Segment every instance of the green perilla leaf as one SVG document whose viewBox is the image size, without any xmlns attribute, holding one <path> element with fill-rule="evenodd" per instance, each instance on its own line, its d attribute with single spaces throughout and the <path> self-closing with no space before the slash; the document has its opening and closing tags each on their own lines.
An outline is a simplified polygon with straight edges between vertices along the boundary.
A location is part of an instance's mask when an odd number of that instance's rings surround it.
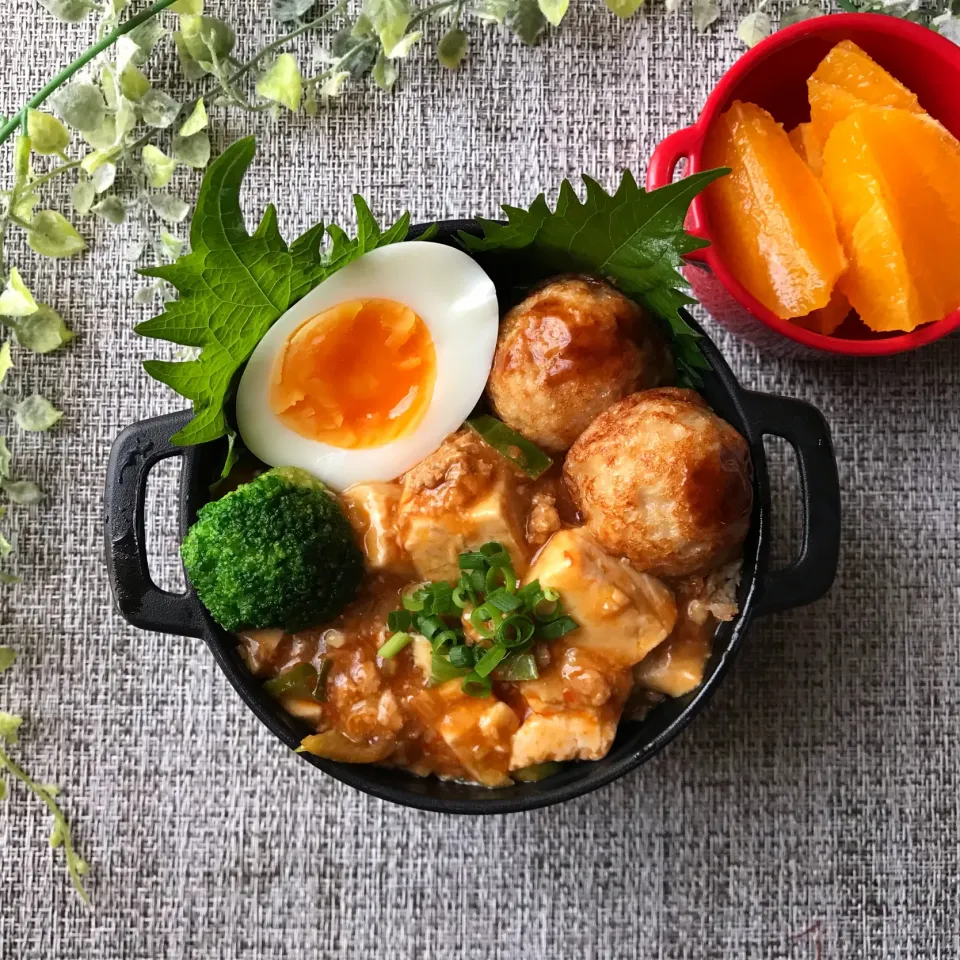
<svg viewBox="0 0 960 960">
<path fill-rule="evenodd" d="M 325 278 L 369 250 L 405 239 L 410 221 L 407 214 L 386 231 L 382 231 L 361 197 L 354 197 L 359 227 L 355 240 L 333 225 L 325 229 L 332 242 L 330 251 L 323 251 L 324 224 L 314 226 L 288 247 L 279 232 L 275 207 L 268 206 L 256 231 L 248 235 L 239 201 L 240 186 L 256 150 L 253 137 L 237 141 L 210 165 L 202 183 L 191 228 L 190 251 L 174 263 L 141 271 L 144 275 L 167 281 L 177 289 L 180 298 L 167 304 L 164 313 L 137 326 L 138 334 L 202 349 L 198 359 L 181 362 L 150 360 L 143 365 L 149 374 L 193 402 L 194 418 L 173 439 L 175 443 L 187 445 L 216 439 L 228 432 L 223 408 L 234 387 L 237 374 L 267 330 L 293 304 Z"/>
<path fill-rule="evenodd" d="M 670 328 L 679 373 L 695 383 L 699 381 L 695 369 L 704 366 L 695 342 L 697 335 L 678 311 L 694 301 L 683 291 L 688 285 L 680 272 L 685 254 L 706 246 L 706 242 L 685 232 L 683 225 L 691 200 L 707 185 L 728 171 L 721 169 L 699 173 L 648 193 L 626 171 L 615 194 L 607 194 L 595 180 L 583 176 L 587 199 L 581 202 L 569 181 L 562 182 L 555 210 L 551 211 L 542 193 L 527 210 L 504 205 L 507 224 L 481 219 L 484 237 L 460 235 L 466 250 L 478 253 L 525 249 L 532 263 L 541 265 L 545 276 L 559 272 L 589 273 L 610 278 L 618 288 L 664 320 Z"/>
</svg>

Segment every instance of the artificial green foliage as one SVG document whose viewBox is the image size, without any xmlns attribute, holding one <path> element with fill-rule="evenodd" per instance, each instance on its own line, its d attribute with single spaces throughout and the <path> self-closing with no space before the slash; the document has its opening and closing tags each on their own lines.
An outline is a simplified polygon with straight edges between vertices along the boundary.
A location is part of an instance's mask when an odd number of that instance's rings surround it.
<svg viewBox="0 0 960 960">
<path fill-rule="evenodd" d="M 207 611 L 226 629 L 281 627 L 294 632 L 326 621 L 338 615 L 353 596 L 363 576 L 363 560 L 351 528 L 336 499 L 323 484 L 299 468 L 281 467 L 269 471 L 203 507 L 180 548 L 187 573 Z"/>
<path fill-rule="evenodd" d="M 554 211 L 541 193 L 528 209 L 503 205 L 508 223 L 480 219 L 484 237 L 461 234 L 461 239 L 468 252 L 483 253 L 524 250 L 524 258 L 547 274 L 562 272 L 589 273 L 609 278 L 618 288 L 664 320 L 669 327 L 678 373 L 684 382 L 699 383 L 698 371 L 706 366 L 697 345 L 698 336 L 677 311 L 694 300 L 683 291 L 688 285 L 681 273 L 684 256 L 707 245 L 706 241 L 686 233 L 683 225 L 690 202 L 706 185 L 729 171 L 720 169 L 698 173 L 649 193 L 639 186 L 629 171 L 624 173 L 616 193 L 608 195 L 596 181 L 584 175 L 586 198 L 582 202 L 568 180 L 563 181 Z"/>
<path fill-rule="evenodd" d="M 248 235 L 239 201 L 241 183 L 256 150 L 253 137 L 233 143 L 209 168 L 200 191 L 191 228 L 191 250 L 174 263 L 141 271 L 146 275 L 170 283 L 180 295 L 167 305 L 164 313 L 137 326 L 138 334 L 201 349 L 198 359 L 181 362 L 150 360 L 144 366 L 148 373 L 194 403 L 194 419 L 172 439 L 178 444 L 195 444 L 223 437 L 228 429 L 223 407 L 234 387 L 236 375 L 267 330 L 294 303 L 333 272 L 368 251 L 405 238 L 410 220 L 407 215 L 383 233 L 361 198 L 355 198 L 359 233 L 352 240 L 338 226 L 318 224 L 288 247 L 279 232 L 274 206 L 267 207 L 258 229 Z M 325 233 L 332 242 L 328 251 L 322 247 Z"/>
</svg>

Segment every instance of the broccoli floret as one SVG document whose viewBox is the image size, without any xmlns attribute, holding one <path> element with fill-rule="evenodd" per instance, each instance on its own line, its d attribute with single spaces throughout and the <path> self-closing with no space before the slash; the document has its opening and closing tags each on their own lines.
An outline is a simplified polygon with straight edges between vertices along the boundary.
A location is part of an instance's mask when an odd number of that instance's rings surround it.
<svg viewBox="0 0 960 960">
<path fill-rule="evenodd" d="M 321 483 L 299 468 L 281 467 L 269 471 L 202 508 L 182 544 L 181 553 L 188 576 L 207 610 L 226 629 L 281 627 L 292 632 L 322 623 L 338 615 L 352 598 L 363 575 L 363 560 L 351 529 L 335 497 Z"/>
</svg>

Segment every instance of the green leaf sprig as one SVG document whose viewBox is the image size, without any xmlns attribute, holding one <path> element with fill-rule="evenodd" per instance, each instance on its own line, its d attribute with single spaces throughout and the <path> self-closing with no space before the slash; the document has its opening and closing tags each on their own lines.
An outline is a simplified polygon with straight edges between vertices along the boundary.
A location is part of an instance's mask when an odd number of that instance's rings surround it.
<svg viewBox="0 0 960 960">
<path fill-rule="evenodd" d="M 524 251 L 524 262 L 540 266 L 544 276 L 561 272 L 590 273 L 608 278 L 621 290 L 667 323 L 680 383 L 700 385 L 700 371 L 707 366 L 697 343 L 699 336 L 679 313 L 681 307 L 696 302 L 683 291 L 688 285 L 681 273 L 684 255 L 706 246 L 707 242 L 685 232 L 684 222 L 691 200 L 712 181 L 730 171 L 722 168 L 698 173 L 650 192 L 639 187 L 629 170 L 624 173 L 616 193 L 608 195 L 596 181 L 584 175 L 586 198 L 582 202 L 568 180 L 562 182 L 555 209 L 551 210 L 541 193 L 528 209 L 504 205 L 507 223 L 480 219 L 483 237 L 460 233 L 460 239 L 469 253 L 482 254 Z"/>
<path fill-rule="evenodd" d="M 50 848 L 63 847 L 69 875 L 79 897 L 89 906 L 90 900 L 82 879 L 88 872 L 88 863 L 76 852 L 70 826 L 57 800 L 60 790 L 56 785 L 38 782 L 25 771 L 23 767 L 11 757 L 6 748 L 17 744 L 23 721 L 22 716 L 0 711 L 0 771 L 6 771 L 32 794 L 44 803 L 53 817 L 53 827 L 49 839 Z M 8 669 L 16 659 L 16 653 L 9 647 L 0 646 L 0 674 Z M 0 777 L 0 800 L 4 799 L 8 792 L 7 782 Z"/>
<path fill-rule="evenodd" d="M 276 209 L 269 205 L 255 233 L 247 234 L 239 200 L 240 186 L 255 152 L 255 139 L 246 137 L 229 147 L 210 167 L 202 185 L 191 230 L 191 252 L 180 257 L 175 263 L 141 271 L 172 285 L 181 296 L 168 304 L 164 313 L 135 327 L 139 334 L 201 350 L 198 358 L 182 362 L 151 360 L 143 364 L 149 374 L 193 402 L 194 418 L 172 438 L 178 444 L 198 444 L 227 435 L 230 429 L 223 409 L 234 387 L 237 374 L 269 327 L 291 306 L 325 278 L 372 249 L 405 239 L 410 222 L 407 214 L 383 232 L 360 196 L 354 198 L 358 221 L 358 236 L 352 239 L 336 225 L 317 224 L 288 246 L 278 231 Z M 325 234 L 331 242 L 329 251 L 322 246 Z"/>
</svg>

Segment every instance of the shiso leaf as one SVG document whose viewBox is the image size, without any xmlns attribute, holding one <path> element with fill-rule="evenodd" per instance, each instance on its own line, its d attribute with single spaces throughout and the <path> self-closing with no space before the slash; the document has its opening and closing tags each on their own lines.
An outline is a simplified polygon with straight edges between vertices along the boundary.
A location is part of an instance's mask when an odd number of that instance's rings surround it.
<svg viewBox="0 0 960 960">
<path fill-rule="evenodd" d="M 17 321 L 14 327 L 14 333 L 18 343 L 34 352 L 44 354 L 54 351 L 73 339 L 74 335 L 65 324 L 59 313 L 46 304 L 40 304 L 36 312 Z"/>
<path fill-rule="evenodd" d="M 16 408 L 16 422 L 21 429 L 30 432 L 40 432 L 48 430 L 62 418 L 63 413 L 55 408 L 48 400 L 38 394 L 34 394 L 19 403 Z"/>
<path fill-rule="evenodd" d="M 295 57 L 288 52 L 279 56 L 273 64 L 257 81 L 256 92 L 266 99 L 283 105 L 294 112 L 298 111 L 301 102 L 303 85 L 301 73 Z"/>
<path fill-rule="evenodd" d="M 691 200 L 711 182 L 729 171 L 721 169 L 698 173 L 649 193 L 640 187 L 626 170 L 614 195 L 607 194 L 595 180 L 583 176 L 587 199 L 581 202 L 569 181 L 562 182 L 556 207 L 552 212 L 541 193 L 528 210 L 504 205 L 507 224 L 480 219 L 484 237 L 459 234 L 465 249 L 475 253 L 527 250 L 531 267 L 545 277 L 560 272 L 592 273 L 610 278 L 618 288 L 667 322 L 672 337 L 674 354 L 681 380 L 696 385 L 701 381 L 696 371 L 706 366 L 695 341 L 699 337 L 678 312 L 681 307 L 696 302 L 682 290 L 689 285 L 680 272 L 684 255 L 708 245 L 706 241 L 687 234 L 682 226 Z"/>
<path fill-rule="evenodd" d="M 11 267 L 9 273 L 7 281 L 0 295 L 0 315 L 11 317 L 25 317 L 36 312 L 38 308 L 37 303 L 28 287 L 23 281 L 16 267 Z"/>
<path fill-rule="evenodd" d="M 174 263 L 142 271 L 143 275 L 167 281 L 177 289 L 180 298 L 167 304 L 164 313 L 137 326 L 138 334 L 202 349 L 198 359 L 182 362 L 151 360 L 144 365 L 148 373 L 194 403 L 194 418 L 172 438 L 175 443 L 188 445 L 216 439 L 228 433 L 223 406 L 233 390 L 236 375 L 266 331 L 293 304 L 333 272 L 372 249 L 405 239 L 409 226 L 408 213 L 383 232 L 360 196 L 354 198 L 358 224 L 357 238 L 352 239 L 333 224 L 325 231 L 333 242 L 331 250 L 323 250 L 325 224 L 316 224 L 288 247 L 279 232 L 275 208 L 268 206 L 256 231 L 248 235 L 239 201 L 240 185 L 256 151 L 253 137 L 233 143 L 209 166 L 201 186 L 190 234 L 191 250 Z"/>
<path fill-rule="evenodd" d="M 28 245 L 38 254 L 54 258 L 67 257 L 78 254 L 86 249 L 86 243 L 73 226 L 59 212 L 52 210 L 45 210 L 34 214 L 28 234 Z"/>
</svg>

